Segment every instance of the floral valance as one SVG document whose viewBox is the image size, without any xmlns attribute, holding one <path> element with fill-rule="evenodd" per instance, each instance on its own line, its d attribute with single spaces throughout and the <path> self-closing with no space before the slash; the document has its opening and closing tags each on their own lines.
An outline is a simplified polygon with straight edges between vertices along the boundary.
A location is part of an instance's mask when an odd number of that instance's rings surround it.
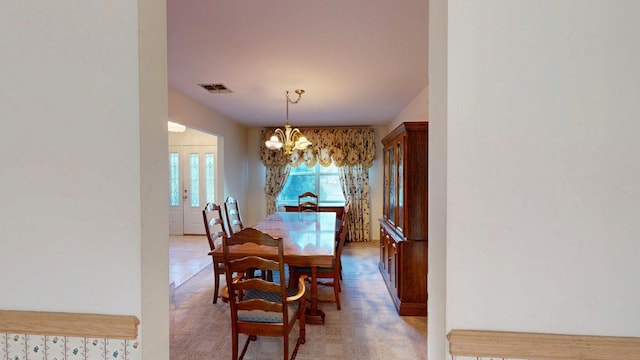
<svg viewBox="0 0 640 360">
<path fill-rule="evenodd" d="M 269 128 L 262 131 L 261 152 L 261 158 L 264 166 L 281 166 L 287 163 L 294 167 L 304 163 L 309 167 L 313 167 L 318 162 L 323 166 L 330 166 L 332 162 L 338 167 L 361 164 L 366 168 L 371 167 L 376 154 L 373 128 L 301 128 L 300 130 L 313 145 L 303 151 L 294 150 L 292 154 L 288 156 L 281 150 L 271 150 L 266 148 L 264 143 L 273 135 L 274 128 Z"/>
</svg>

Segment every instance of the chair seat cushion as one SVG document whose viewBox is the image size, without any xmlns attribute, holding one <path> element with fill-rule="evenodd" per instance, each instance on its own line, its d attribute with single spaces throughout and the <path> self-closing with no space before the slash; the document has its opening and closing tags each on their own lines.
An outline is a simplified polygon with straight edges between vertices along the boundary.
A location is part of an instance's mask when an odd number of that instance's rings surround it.
<svg viewBox="0 0 640 360">
<path fill-rule="evenodd" d="M 240 310 L 237 315 L 239 321 L 252 322 L 279 323 L 283 322 L 282 319 L 282 313 L 278 312 L 268 312 L 260 310 L 246 311 L 248 310 Z M 277 303 L 281 303 L 280 293 L 260 291 L 261 290 L 249 290 L 243 295 L 243 300 L 257 299 L 261 299 Z M 288 311 L 289 323 L 295 318 L 299 303 L 297 301 L 288 303 Z M 298 290 L 294 288 L 287 288 L 287 296 L 292 296 L 297 294 Z"/>
</svg>

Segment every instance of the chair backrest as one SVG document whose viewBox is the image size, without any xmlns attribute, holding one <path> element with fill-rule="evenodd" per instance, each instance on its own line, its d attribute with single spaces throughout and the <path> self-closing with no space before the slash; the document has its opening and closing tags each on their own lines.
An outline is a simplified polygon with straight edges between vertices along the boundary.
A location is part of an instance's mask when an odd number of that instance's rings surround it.
<svg viewBox="0 0 640 360">
<path fill-rule="evenodd" d="M 227 234 L 222 217 L 221 210 L 220 206 L 215 204 L 216 203 L 208 202 L 202 212 L 207 239 L 209 243 L 211 251 L 215 250 L 216 246 L 220 246 L 222 243 L 222 237 Z"/>
<path fill-rule="evenodd" d="M 233 235 L 234 233 L 238 232 L 244 228 L 241 217 L 240 213 L 237 199 L 231 196 L 228 196 L 224 203 L 225 211 L 227 220 L 227 224 L 229 229 L 229 235 Z"/>
<path fill-rule="evenodd" d="M 223 250 L 226 272 L 232 321 L 232 327 L 237 327 L 238 332 L 251 333 L 250 328 L 269 326 L 283 326 L 283 319 L 289 319 L 287 306 L 283 306 L 286 302 L 287 293 L 285 282 L 283 278 L 284 272 L 283 243 L 282 238 L 276 238 L 253 228 L 246 228 L 228 237 L 223 238 Z M 271 260 L 258 254 L 239 258 L 234 258 L 229 250 L 230 247 L 250 243 L 262 246 L 261 250 L 272 248 L 269 257 L 273 258 L 277 256 L 277 260 Z M 251 276 L 255 269 L 274 272 L 278 271 L 282 280 L 277 282 L 266 279 Z M 270 293 L 273 298 L 269 301 L 262 296 L 251 296 L 258 293 Z M 256 310 L 264 312 L 260 315 L 253 316 L 247 312 Z M 232 278 L 232 273 L 249 274 L 236 279 Z"/>
<path fill-rule="evenodd" d="M 310 192 L 306 192 L 298 196 L 298 211 L 315 211 L 315 212 L 319 211 L 319 207 L 318 196 L 314 193 Z"/>
<path fill-rule="evenodd" d="M 350 196 L 349 198 L 346 199 L 345 204 L 343 208 L 343 210 L 341 219 L 343 222 L 346 216 L 344 215 L 348 212 L 350 212 L 351 200 Z"/>
<path fill-rule="evenodd" d="M 339 265 L 341 254 L 346 240 L 350 218 L 350 201 L 348 200 L 345 205 L 344 209 L 342 222 L 341 222 L 338 234 L 338 243 L 336 251 L 336 257 L 338 265 Z"/>
</svg>

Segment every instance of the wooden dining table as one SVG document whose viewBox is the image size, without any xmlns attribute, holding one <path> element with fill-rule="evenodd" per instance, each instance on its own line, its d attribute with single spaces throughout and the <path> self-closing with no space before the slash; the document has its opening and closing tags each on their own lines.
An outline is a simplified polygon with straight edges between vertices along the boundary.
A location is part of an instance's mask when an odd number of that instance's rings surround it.
<svg viewBox="0 0 640 360">
<path fill-rule="evenodd" d="M 306 322 L 312 324 L 324 324 L 325 313 L 318 306 L 318 297 L 316 272 L 318 267 L 331 267 L 335 259 L 335 234 L 336 212 L 275 212 L 251 227 L 275 237 L 283 238 L 284 261 L 290 266 L 300 266 L 311 267 L 312 273 L 311 278 L 310 305 L 305 314 Z M 244 248 L 240 245 L 236 247 L 230 247 L 230 253 L 237 256 L 255 255 L 256 248 Z M 222 247 L 218 247 L 209 254 L 223 262 Z M 286 277 L 281 273 L 281 282 Z M 259 254 L 264 256 L 269 254 Z"/>
</svg>

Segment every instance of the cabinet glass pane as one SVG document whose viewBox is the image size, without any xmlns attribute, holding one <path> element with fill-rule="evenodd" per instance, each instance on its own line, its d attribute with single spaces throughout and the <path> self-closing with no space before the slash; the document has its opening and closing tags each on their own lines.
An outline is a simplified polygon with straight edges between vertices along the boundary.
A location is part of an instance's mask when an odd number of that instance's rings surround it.
<svg viewBox="0 0 640 360">
<path fill-rule="evenodd" d="M 398 141 L 397 146 L 397 152 L 398 162 L 397 166 L 398 170 L 397 191 L 398 202 L 397 206 L 398 210 L 398 220 L 396 226 L 401 228 L 404 226 L 403 221 L 403 181 L 404 177 L 403 170 L 403 143 Z"/>
<path fill-rule="evenodd" d="M 385 150 L 384 155 L 385 156 L 384 163 L 384 184 L 383 207 L 383 214 L 386 219 L 389 219 L 389 203 L 390 181 L 390 163 L 389 152 Z"/>
<path fill-rule="evenodd" d="M 389 181 L 390 179 L 389 192 L 389 220 L 394 223 L 396 222 L 396 194 L 397 190 L 396 185 L 397 178 L 394 151 L 394 147 L 391 147 L 388 149 L 390 165 L 390 176 Z"/>
</svg>

